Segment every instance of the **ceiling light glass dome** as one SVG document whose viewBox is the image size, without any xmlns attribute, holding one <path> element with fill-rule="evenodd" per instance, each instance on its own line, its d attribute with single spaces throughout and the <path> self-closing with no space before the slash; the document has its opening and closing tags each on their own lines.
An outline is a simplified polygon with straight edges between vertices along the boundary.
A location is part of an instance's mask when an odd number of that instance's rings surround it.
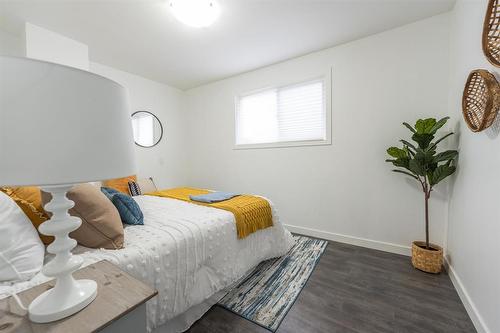
<svg viewBox="0 0 500 333">
<path fill-rule="evenodd" d="M 189 26 L 198 28 L 207 27 L 214 23 L 220 13 L 220 9 L 215 1 L 211 0 L 170 0 L 170 7 L 175 17 L 181 22 Z"/>
</svg>

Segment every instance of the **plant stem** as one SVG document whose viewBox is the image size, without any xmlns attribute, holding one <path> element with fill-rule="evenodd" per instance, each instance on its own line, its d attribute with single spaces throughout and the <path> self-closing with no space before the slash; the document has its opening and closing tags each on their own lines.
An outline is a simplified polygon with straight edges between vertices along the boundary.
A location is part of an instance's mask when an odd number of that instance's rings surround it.
<svg viewBox="0 0 500 333">
<path fill-rule="evenodd" d="M 428 203 L 432 189 L 432 187 L 429 183 L 426 176 L 424 176 L 422 181 L 421 179 L 422 188 L 424 193 L 425 211 L 425 224 L 426 244 L 426 249 L 430 249 L 429 236 L 429 210 Z"/>
<path fill-rule="evenodd" d="M 429 236 L 429 221 L 428 202 L 432 190 L 432 186 L 428 183 L 426 175 L 422 177 L 418 177 L 418 181 L 421 183 L 422 189 L 424 193 L 425 211 L 425 222 L 426 244 L 426 249 L 430 249 Z"/>
<path fill-rule="evenodd" d="M 429 249 L 429 220 L 428 203 L 429 195 L 426 190 L 424 193 L 425 197 L 425 224 L 426 242 L 426 249 Z"/>
</svg>

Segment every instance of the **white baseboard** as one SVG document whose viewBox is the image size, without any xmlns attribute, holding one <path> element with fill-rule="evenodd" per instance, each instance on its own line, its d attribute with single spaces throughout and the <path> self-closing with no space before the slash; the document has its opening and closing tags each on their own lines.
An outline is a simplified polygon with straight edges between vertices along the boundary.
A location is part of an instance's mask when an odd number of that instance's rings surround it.
<svg viewBox="0 0 500 333">
<path fill-rule="evenodd" d="M 319 230 L 315 229 L 296 226 L 290 225 L 285 224 L 284 226 L 291 232 L 313 237 L 320 238 L 328 240 L 340 242 L 363 247 L 384 251 L 409 256 L 411 255 L 411 247 L 402 245 L 379 241 L 368 239 L 352 236 L 329 232 Z"/>
<path fill-rule="evenodd" d="M 470 297 L 466 289 L 457 273 L 454 269 L 449 263 L 446 257 L 445 259 L 445 267 L 452 282 L 462 302 L 478 333 L 491 333 L 491 332 L 485 323 L 484 320 L 478 311 L 474 303 Z"/>
</svg>

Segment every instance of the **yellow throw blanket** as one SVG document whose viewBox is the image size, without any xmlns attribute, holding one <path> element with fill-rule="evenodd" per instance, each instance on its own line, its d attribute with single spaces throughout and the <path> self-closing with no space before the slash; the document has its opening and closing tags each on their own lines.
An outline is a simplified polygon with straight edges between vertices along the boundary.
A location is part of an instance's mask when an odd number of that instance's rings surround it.
<svg viewBox="0 0 500 333">
<path fill-rule="evenodd" d="M 224 201 L 213 203 L 204 203 L 191 200 L 189 195 L 198 195 L 211 193 L 207 190 L 183 187 L 179 188 L 170 189 L 149 193 L 147 195 L 176 199 L 189 202 L 195 204 L 217 208 L 232 212 L 235 216 L 238 238 L 244 238 L 260 229 L 264 229 L 273 225 L 271 207 L 268 201 L 259 197 L 248 195 L 240 195 Z"/>
</svg>

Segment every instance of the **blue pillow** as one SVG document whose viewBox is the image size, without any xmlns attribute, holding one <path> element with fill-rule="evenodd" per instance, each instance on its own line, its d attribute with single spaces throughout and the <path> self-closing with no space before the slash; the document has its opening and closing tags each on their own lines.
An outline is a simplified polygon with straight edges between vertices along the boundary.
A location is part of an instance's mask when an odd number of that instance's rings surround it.
<svg viewBox="0 0 500 333">
<path fill-rule="evenodd" d="M 121 219 L 123 223 L 133 225 L 143 225 L 144 216 L 139 206 L 132 197 L 129 196 L 114 189 L 106 187 L 102 187 L 101 190 L 111 201 L 118 211 Z"/>
<path fill-rule="evenodd" d="M 101 192 L 107 196 L 105 197 L 108 197 L 111 201 L 114 194 L 122 193 L 112 188 L 106 187 L 101 187 Z"/>
</svg>

